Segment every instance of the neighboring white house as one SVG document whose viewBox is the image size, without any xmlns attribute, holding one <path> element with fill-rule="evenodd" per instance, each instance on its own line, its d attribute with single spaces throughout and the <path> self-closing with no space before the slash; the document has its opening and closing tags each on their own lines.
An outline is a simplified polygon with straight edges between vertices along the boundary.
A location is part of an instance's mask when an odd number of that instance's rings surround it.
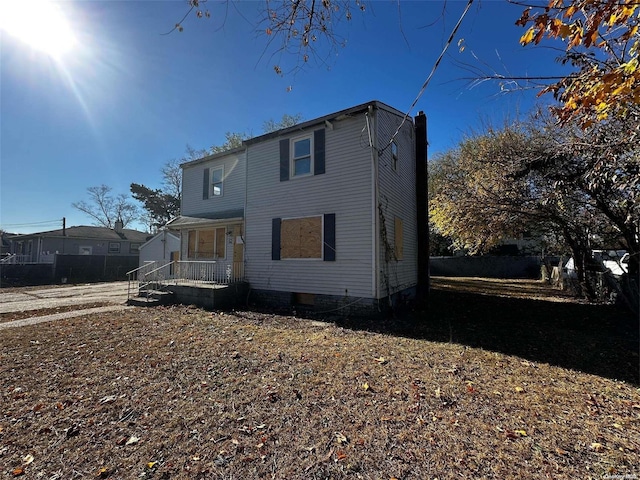
<svg viewBox="0 0 640 480">
<path fill-rule="evenodd" d="M 139 247 L 139 266 L 143 266 L 147 263 L 156 262 L 160 265 L 165 264 L 178 258 L 180 249 L 180 236 L 174 232 L 163 229 L 145 243 Z"/>
<path fill-rule="evenodd" d="M 281 305 L 300 304 L 322 311 L 348 306 L 353 310 L 376 310 L 406 296 L 412 296 L 418 283 L 418 204 L 421 197 L 416 186 L 426 183 L 426 146 L 426 120 L 421 113 L 422 132 L 417 130 L 411 118 L 378 101 L 373 101 L 245 141 L 243 147 L 183 164 L 183 187 L 181 216 L 168 223 L 168 228 L 182 231 L 181 259 L 212 260 L 229 265 L 249 283 L 253 300 Z M 420 221 L 426 226 L 426 201 Z"/>
</svg>

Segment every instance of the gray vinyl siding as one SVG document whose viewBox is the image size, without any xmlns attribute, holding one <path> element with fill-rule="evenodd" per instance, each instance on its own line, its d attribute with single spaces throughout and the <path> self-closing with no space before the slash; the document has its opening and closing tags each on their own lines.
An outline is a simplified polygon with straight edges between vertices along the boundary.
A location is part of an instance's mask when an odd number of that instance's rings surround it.
<svg viewBox="0 0 640 480">
<path fill-rule="evenodd" d="M 308 127 L 308 132 L 325 128 L 325 173 L 281 181 L 279 140 L 304 133 L 298 132 L 279 138 L 271 138 L 248 147 L 248 174 L 245 243 L 246 276 L 253 289 L 371 298 L 374 292 L 372 244 L 372 186 L 371 151 L 366 145 L 367 134 L 361 132 L 365 124 L 364 114 L 358 114 L 353 117 L 333 122 L 333 129 L 326 128 L 322 124 Z M 272 218 L 295 218 L 328 214 L 335 214 L 336 261 L 324 261 L 317 259 L 294 259 L 272 260 Z"/>
<path fill-rule="evenodd" d="M 394 247 L 395 233 L 395 217 L 401 218 L 403 223 L 403 245 L 404 255 L 402 260 L 385 262 L 384 238 L 381 232 L 379 267 L 380 294 L 383 298 L 389 293 L 394 293 L 417 284 L 417 226 L 415 184 L 416 179 L 415 168 L 415 148 L 413 124 L 409 119 L 403 126 L 396 138 L 399 158 L 398 171 L 393 171 L 391 147 L 387 148 L 379 158 L 379 170 L 378 174 L 379 196 L 385 222 L 387 239 L 391 247 Z M 400 125 L 402 118 L 383 109 L 378 109 L 376 127 L 379 147 L 384 147 Z"/>
<path fill-rule="evenodd" d="M 245 153 L 235 153 L 208 161 L 198 162 L 193 165 L 184 165 L 183 170 L 183 193 L 181 209 L 181 215 L 188 216 L 209 215 L 216 212 L 223 212 L 243 208 L 245 200 L 245 189 L 246 157 Z M 203 199 L 203 174 L 205 169 L 209 169 L 209 175 L 214 168 L 224 167 L 223 195 L 219 196 L 211 196 L 207 199 Z"/>
</svg>

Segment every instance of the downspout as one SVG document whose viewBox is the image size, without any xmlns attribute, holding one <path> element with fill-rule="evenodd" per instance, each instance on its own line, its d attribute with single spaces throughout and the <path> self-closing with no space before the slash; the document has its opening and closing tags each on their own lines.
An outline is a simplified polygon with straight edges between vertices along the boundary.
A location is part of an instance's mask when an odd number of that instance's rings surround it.
<svg viewBox="0 0 640 480">
<path fill-rule="evenodd" d="M 379 273 L 378 264 L 380 252 L 380 248 L 378 238 L 379 226 L 378 205 L 379 201 L 378 180 L 378 153 L 375 147 L 377 139 L 375 133 L 375 125 L 373 115 L 374 109 L 373 105 L 369 105 L 367 113 L 365 115 L 367 126 L 372 165 L 372 202 L 371 213 L 372 217 L 371 221 L 372 227 L 372 277 L 373 281 L 372 290 L 373 298 L 379 301 Z"/>
</svg>

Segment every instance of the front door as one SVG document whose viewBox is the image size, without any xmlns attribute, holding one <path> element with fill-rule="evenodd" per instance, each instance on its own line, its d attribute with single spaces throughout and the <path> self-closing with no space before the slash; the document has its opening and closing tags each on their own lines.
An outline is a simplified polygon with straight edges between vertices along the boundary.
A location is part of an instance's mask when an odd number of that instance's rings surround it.
<svg viewBox="0 0 640 480">
<path fill-rule="evenodd" d="M 243 279 L 244 243 L 242 233 L 242 225 L 237 225 L 233 227 L 233 273 L 234 279 Z"/>
</svg>

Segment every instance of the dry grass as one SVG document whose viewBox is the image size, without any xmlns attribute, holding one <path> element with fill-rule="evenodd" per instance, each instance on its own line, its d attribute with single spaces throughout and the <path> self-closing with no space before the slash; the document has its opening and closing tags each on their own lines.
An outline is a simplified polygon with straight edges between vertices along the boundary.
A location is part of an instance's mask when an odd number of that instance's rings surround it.
<svg viewBox="0 0 640 480">
<path fill-rule="evenodd" d="M 101 307 L 111 305 L 110 303 L 104 302 L 94 302 L 79 305 L 59 306 L 35 311 L 31 310 L 24 311 L 0 313 L 0 323 L 10 322 L 23 319 L 39 316 L 55 314 L 75 311 L 81 308 L 84 309 Z"/>
<path fill-rule="evenodd" d="M 637 376 L 637 358 L 628 345 L 626 331 L 599 329 L 603 376 L 589 359 L 578 372 L 573 355 L 583 341 L 593 341 L 590 333 L 574 336 L 568 316 L 573 307 L 576 320 L 593 327 L 597 315 L 606 327 L 620 313 L 582 305 L 549 303 L 439 290 L 432 293 L 429 312 L 391 321 L 350 323 L 348 327 L 256 312 L 214 313 L 186 307 L 129 310 L 0 331 L 0 478 L 21 475 L 25 478 L 285 479 L 356 478 L 374 479 L 481 478 L 602 478 L 607 475 L 640 475 L 640 393 L 635 384 L 606 378 L 622 367 L 621 378 Z M 559 314 L 534 325 L 525 313 L 536 305 L 539 315 Z M 547 338 L 553 333 L 568 338 L 552 341 L 547 352 Z M 555 358 L 551 351 L 558 343 L 567 350 Z M 510 347 L 509 338 L 525 345 Z M 623 348 L 619 358 L 610 351 Z"/>
</svg>

